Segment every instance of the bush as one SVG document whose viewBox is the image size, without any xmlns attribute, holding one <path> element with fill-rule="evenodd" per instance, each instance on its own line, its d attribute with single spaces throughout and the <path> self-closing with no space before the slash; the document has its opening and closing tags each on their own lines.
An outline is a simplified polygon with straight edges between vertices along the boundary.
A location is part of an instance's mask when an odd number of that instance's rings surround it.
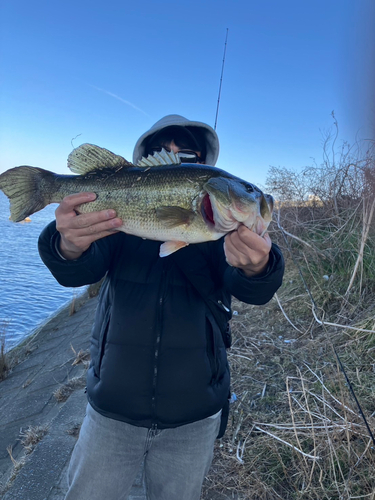
<svg viewBox="0 0 375 500">
<path fill-rule="evenodd" d="M 228 428 L 225 437 L 217 444 L 212 470 L 205 483 L 203 499 L 214 499 L 217 492 L 229 493 L 232 498 L 260 500 L 287 499 L 327 499 L 375 498 L 375 462 L 374 445 L 335 357 L 334 349 L 338 352 L 371 429 L 375 429 L 375 299 L 374 162 L 373 149 L 366 150 L 364 154 L 345 145 L 335 154 L 335 138 L 326 141 L 323 165 L 309 167 L 299 173 L 283 168 L 271 168 L 267 180 L 267 190 L 277 199 L 274 221 L 270 229 L 272 239 L 280 245 L 286 258 L 286 270 L 283 287 L 269 304 L 259 307 L 234 301 L 235 314 L 232 321 L 233 345 L 228 354 L 232 372 L 232 388 L 238 399 L 232 404 Z"/>
</svg>

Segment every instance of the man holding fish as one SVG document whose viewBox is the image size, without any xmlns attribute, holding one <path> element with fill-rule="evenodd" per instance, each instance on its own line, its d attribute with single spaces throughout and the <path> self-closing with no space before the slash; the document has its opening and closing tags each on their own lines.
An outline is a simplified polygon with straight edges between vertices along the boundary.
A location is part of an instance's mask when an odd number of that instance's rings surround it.
<svg viewBox="0 0 375 500">
<path fill-rule="evenodd" d="M 12 186 L 24 182 L 24 191 L 30 190 L 29 171 L 13 169 L 0 176 L 0 187 L 11 199 L 12 220 L 22 220 L 26 212 L 54 201 L 60 201 L 55 220 L 41 233 L 39 245 L 41 257 L 56 279 L 64 286 L 78 286 L 98 282 L 104 275 L 91 341 L 91 362 L 87 378 L 88 408 L 69 468 L 69 487 L 66 500 L 118 500 L 127 498 L 133 482 L 143 464 L 148 500 L 199 500 L 204 478 L 211 464 L 215 439 L 224 434 L 230 395 L 230 376 L 225 349 L 231 344 L 227 326 L 232 295 L 247 303 L 260 305 L 269 301 L 281 284 L 284 266 L 281 253 L 266 231 L 272 215 L 272 197 L 264 194 L 255 186 L 214 167 L 219 153 L 217 133 L 209 126 L 174 114 L 160 120 L 138 140 L 134 150 L 133 164 L 97 146 L 83 145 L 72 152 L 68 161 L 70 168 L 81 175 L 61 181 L 52 173 L 27 166 L 18 169 L 33 169 L 33 185 L 40 184 L 40 202 L 17 202 Z"/>
</svg>

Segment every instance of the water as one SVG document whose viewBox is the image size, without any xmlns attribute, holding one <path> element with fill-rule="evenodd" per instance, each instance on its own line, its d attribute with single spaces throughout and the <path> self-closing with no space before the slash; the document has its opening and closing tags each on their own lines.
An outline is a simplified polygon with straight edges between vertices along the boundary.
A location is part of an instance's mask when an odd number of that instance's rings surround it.
<svg viewBox="0 0 375 500">
<path fill-rule="evenodd" d="M 38 237 L 42 230 L 54 217 L 55 205 L 50 205 L 43 210 L 30 216 L 32 222 L 24 223 L 14 223 L 9 220 L 9 203 L 7 198 L 0 190 L 0 335 L 5 334 L 5 346 L 7 351 L 23 340 L 28 334 L 60 307 L 67 303 L 73 298 L 74 294 L 81 293 L 84 289 L 65 288 L 58 284 L 40 259 L 37 247 Z"/>
</svg>

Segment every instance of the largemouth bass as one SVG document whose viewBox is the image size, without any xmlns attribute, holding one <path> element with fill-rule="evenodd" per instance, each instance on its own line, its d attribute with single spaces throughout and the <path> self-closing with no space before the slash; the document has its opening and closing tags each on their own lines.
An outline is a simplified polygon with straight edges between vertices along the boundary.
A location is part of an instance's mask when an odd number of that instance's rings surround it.
<svg viewBox="0 0 375 500">
<path fill-rule="evenodd" d="M 105 149 L 91 144 L 83 144 L 72 151 L 68 158 L 68 168 L 77 175 L 60 175 L 41 168 L 26 166 L 15 167 L 0 175 L 0 188 L 10 200 L 11 221 L 19 222 L 51 203 L 60 203 L 66 195 L 81 192 L 95 192 L 97 196 L 95 200 L 77 207 L 77 213 L 85 213 L 99 210 L 114 209 L 123 222 L 122 226 L 116 229 L 144 238 L 164 242 L 160 249 L 160 256 L 166 256 L 189 244 L 215 240 L 236 229 L 241 223 L 260 235 L 264 234 L 272 218 L 273 197 L 265 194 L 256 186 L 215 167 L 196 164 L 181 164 L 179 157 L 172 152 L 163 151 L 143 159 L 136 165 Z"/>
</svg>

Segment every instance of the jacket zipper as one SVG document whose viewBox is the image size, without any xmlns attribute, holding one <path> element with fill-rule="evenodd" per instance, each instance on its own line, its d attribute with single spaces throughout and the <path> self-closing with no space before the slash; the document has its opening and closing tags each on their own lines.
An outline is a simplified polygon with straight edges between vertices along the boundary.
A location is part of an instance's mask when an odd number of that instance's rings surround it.
<svg viewBox="0 0 375 500">
<path fill-rule="evenodd" d="M 220 300 L 217 301 L 220 306 L 222 306 L 222 307 L 226 312 L 230 312 L 230 309 L 224 305 L 222 301 Z"/>
<path fill-rule="evenodd" d="M 160 291 L 159 303 L 158 327 L 155 346 L 154 359 L 153 383 L 152 406 L 152 426 L 151 428 L 155 433 L 157 429 L 157 425 L 155 421 L 156 415 L 156 390 L 158 370 L 158 364 L 160 344 L 161 337 L 162 321 L 162 315 L 163 299 L 165 276 L 165 268 L 163 268 L 162 275 L 162 279 Z"/>
</svg>

